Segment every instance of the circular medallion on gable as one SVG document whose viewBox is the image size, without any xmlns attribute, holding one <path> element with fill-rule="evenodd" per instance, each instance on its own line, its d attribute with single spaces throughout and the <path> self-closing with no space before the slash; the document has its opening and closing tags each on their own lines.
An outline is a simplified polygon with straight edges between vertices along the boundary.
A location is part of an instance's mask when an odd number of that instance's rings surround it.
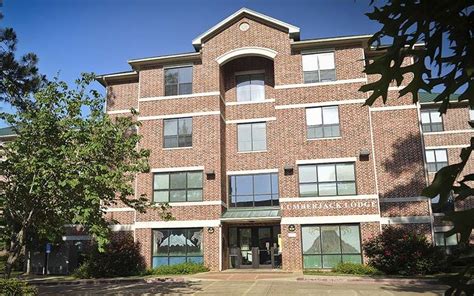
<svg viewBox="0 0 474 296">
<path fill-rule="evenodd" d="M 242 22 L 239 27 L 240 30 L 243 31 L 247 31 L 249 28 L 250 27 L 248 23 L 246 22 Z"/>
</svg>

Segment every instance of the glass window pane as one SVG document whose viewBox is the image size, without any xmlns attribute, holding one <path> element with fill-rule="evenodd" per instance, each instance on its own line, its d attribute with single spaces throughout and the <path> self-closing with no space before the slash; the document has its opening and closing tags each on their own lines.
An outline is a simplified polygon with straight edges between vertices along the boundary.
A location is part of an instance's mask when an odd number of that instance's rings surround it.
<svg viewBox="0 0 474 296">
<path fill-rule="evenodd" d="M 428 172 L 437 172 L 437 168 L 436 163 L 428 163 L 427 166 Z"/>
<path fill-rule="evenodd" d="M 304 263 L 303 261 L 304 266 L 303 266 L 305 269 L 320 268 L 322 267 L 321 260 L 321 256 L 319 255 L 304 255 L 303 258 Z"/>
<path fill-rule="evenodd" d="M 318 58 L 316 54 L 306 54 L 302 56 L 303 71 L 313 71 L 318 70 L 318 62 L 317 60 Z"/>
<path fill-rule="evenodd" d="M 192 83 L 192 73 L 193 67 L 180 67 L 182 68 L 178 68 L 179 74 L 179 83 Z"/>
<path fill-rule="evenodd" d="M 263 73 L 261 74 L 255 74 L 251 76 L 251 100 L 254 101 L 261 101 L 265 99 L 264 86 L 264 75 Z"/>
<path fill-rule="evenodd" d="M 178 137 L 176 136 L 166 136 L 164 139 L 164 148 L 173 148 L 178 147 Z"/>
<path fill-rule="evenodd" d="M 165 96 L 171 96 L 178 95 L 178 84 L 173 84 L 171 85 L 166 85 L 165 88 Z"/>
<path fill-rule="evenodd" d="M 335 73 L 335 69 L 329 69 L 327 70 L 320 70 L 320 81 L 323 82 L 328 81 L 332 81 L 336 80 Z"/>
<path fill-rule="evenodd" d="M 316 183 L 312 184 L 300 184 L 299 188 L 300 192 L 300 196 L 305 197 L 314 197 L 318 196 L 318 188 Z"/>
<path fill-rule="evenodd" d="M 187 193 L 187 200 L 190 201 L 202 201 L 202 190 L 200 189 L 198 190 L 188 190 Z"/>
<path fill-rule="evenodd" d="M 335 166 L 334 164 L 329 164 L 327 165 L 319 165 L 318 168 L 318 178 L 319 182 L 332 181 L 336 181 Z"/>
<path fill-rule="evenodd" d="M 319 195 L 322 196 L 328 196 L 337 195 L 337 190 L 336 183 L 319 183 Z"/>
<path fill-rule="evenodd" d="M 177 135 L 178 129 L 178 120 L 176 119 L 171 119 L 167 120 L 164 120 L 164 136 L 173 136 Z"/>
<path fill-rule="evenodd" d="M 436 160 L 436 162 L 447 162 L 447 155 L 446 150 L 435 150 Z"/>
<path fill-rule="evenodd" d="M 187 175 L 187 188 L 202 188 L 202 177 L 203 173 L 200 171 L 198 172 L 188 172 Z"/>
<path fill-rule="evenodd" d="M 340 129 L 339 125 L 333 125 L 332 128 L 332 136 L 335 137 L 339 137 L 340 135 Z"/>
<path fill-rule="evenodd" d="M 301 183 L 312 182 L 316 182 L 317 180 L 316 170 L 316 166 L 299 166 L 299 182 Z"/>
<path fill-rule="evenodd" d="M 253 143 L 253 147 L 252 151 L 265 151 L 266 149 L 266 141 L 264 140 L 254 140 Z"/>
<path fill-rule="evenodd" d="M 434 233 L 434 240 L 435 246 L 442 246 L 446 245 L 444 243 L 444 233 Z"/>
<path fill-rule="evenodd" d="M 278 174 L 276 173 L 272 174 L 271 173 L 272 188 L 272 192 L 273 194 L 277 194 L 279 193 L 278 184 Z"/>
<path fill-rule="evenodd" d="M 271 179 L 270 174 L 256 174 L 258 175 L 254 175 L 254 192 L 256 195 L 259 194 L 271 194 Z"/>
<path fill-rule="evenodd" d="M 252 195 L 253 193 L 253 179 L 252 175 L 244 175 L 240 176 L 236 176 L 236 194 L 239 195 Z"/>
<path fill-rule="evenodd" d="M 174 69 L 165 69 L 164 73 L 165 77 L 165 83 L 166 85 L 173 84 L 178 84 L 179 82 L 178 75 L 178 69 L 176 68 L 172 68 Z"/>
<path fill-rule="evenodd" d="M 238 150 L 241 151 L 251 151 L 252 149 L 252 125 L 250 124 L 240 124 L 236 127 L 238 128 Z"/>
<path fill-rule="evenodd" d="M 306 121 L 307 125 L 321 125 L 322 123 L 322 112 L 321 108 L 307 108 L 306 111 Z"/>
<path fill-rule="evenodd" d="M 161 266 L 168 265 L 168 258 L 170 257 L 153 257 L 153 268 L 156 268 Z"/>
<path fill-rule="evenodd" d="M 435 155 L 434 150 L 426 150 L 426 156 L 427 162 L 435 162 Z"/>
<path fill-rule="evenodd" d="M 337 173 L 337 180 L 340 181 L 354 181 L 355 179 L 354 168 L 354 164 L 338 164 L 336 165 Z"/>
<path fill-rule="evenodd" d="M 324 255 L 322 256 L 323 264 L 323 268 L 333 268 L 338 264 L 341 262 L 341 255 Z"/>
<path fill-rule="evenodd" d="M 250 76 L 248 75 L 238 75 L 240 76 L 236 76 L 237 84 L 237 88 L 236 86 L 237 92 L 237 101 L 241 102 L 242 101 L 250 101 L 251 99 L 251 91 Z"/>
<path fill-rule="evenodd" d="M 342 261 L 344 262 L 348 262 L 357 264 L 361 264 L 362 263 L 362 259 L 361 255 L 343 255 L 342 257 Z"/>
<path fill-rule="evenodd" d="M 340 225 L 341 239 L 342 253 L 359 253 L 361 252 L 360 245 L 360 237 L 359 226 L 354 225 L 348 226 L 350 225 L 343 226 L 345 225 L 341 226 Z"/>
<path fill-rule="evenodd" d="M 320 228 L 317 226 L 306 226 L 302 228 L 303 252 L 303 254 L 320 254 L 321 252 L 321 245 Z"/>
<path fill-rule="evenodd" d="M 194 256 L 192 257 L 187 257 L 187 262 L 190 262 L 198 264 L 202 264 L 204 263 L 203 258 L 203 256 Z"/>
<path fill-rule="evenodd" d="M 184 263 L 186 262 L 186 257 L 182 256 L 180 257 L 169 257 L 169 265 L 174 265 Z"/>
<path fill-rule="evenodd" d="M 169 187 L 169 174 L 155 174 L 154 177 L 154 189 L 168 189 Z"/>
<path fill-rule="evenodd" d="M 252 136 L 254 141 L 266 141 L 266 123 L 255 123 L 251 125 L 252 129 Z"/>
<path fill-rule="evenodd" d="M 435 111 L 431 111 L 433 112 L 430 112 L 431 120 L 432 123 L 441 123 L 442 121 L 442 117 L 439 112 Z"/>
<path fill-rule="evenodd" d="M 154 254 L 162 256 L 166 256 L 168 255 L 169 237 L 169 231 L 165 230 L 154 230 L 153 233 L 153 237 L 155 249 Z"/>
<path fill-rule="evenodd" d="M 186 172 L 181 172 L 177 173 L 174 173 L 170 174 L 170 188 L 173 189 L 185 189 L 186 187 Z"/>
<path fill-rule="evenodd" d="M 332 106 L 334 107 L 324 107 L 322 113 L 323 111 L 323 123 L 326 124 L 337 124 L 339 123 L 338 108 L 337 106 Z"/>
<path fill-rule="evenodd" d="M 322 253 L 325 254 L 337 254 L 341 253 L 341 247 L 340 242 L 341 244 L 339 233 L 339 226 L 323 226 L 321 227 L 322 239 Z"/>
<path fill-rule="evenodd" d="M 321 70 L 334 69 L 335 67 L 334 58 L 334 54 L 333 52 L 329 52 L 327 53 L 322 53 L 318 54 L 318 58 L 319 68 Z"/>
<path fill-rule="evenodd" d="M 171 191 L 170 192 L 170 202 L 182 202 L 186 201 L 186 191 L 184 190 L 173 190 Z"/>
<path fill-rule="evenodd" d="M 337 188 L 338 195 L 355 195 L 356 193 L 356 187 L 355 182 L 345 182 L 341 183 L 338 183 Z"/>
<path fill-rule="evenodd" d="M 271 202 L 272 196 L 270 195 L 255 195 L 255 206 L 271 206 Z"/>
<path fill-rule="evenodd" d="M 193 93 L 192 92 L 192 84 L 190 83 L 181 83 L 183 84 L 179 84 L 179 95 L 184 95 Z"/>
<path fill-rule="evenodd" d="M 446 246 L 452 246 L 457 245 L 457 235 L 455 234 L 450 236 L 449 236 L 445 238 Z"/>
<path fill-rule="evenodd" d="M 319 72 L 317 71 L 306 71 L 303 73 L 304 79 L 304 83 L 312 83 L 319 82 Z"/>
<path fill-rule="evenodd" d="M 424 123 L 430 123 L 430 117 L 429 112 L 421 112 L 421 122 Z"/>
<path fill-rule="evenodd" d="M 169 254 L 173 256 L 185 256 L 186 254 L 186 246 L 191 242 L 188 242 L 188 240 L 185 236 L 185 230 L 181 229 L 172 229 L 171 234 L 168 239 L 169 241 Z"/>
<path fill-rule="evenodd" d="M 184 119 L 179 119 L 179 134 L 182 135 L 192 135 L 192 118 L 182 118 Z"/>
<path fill-rule="evenodd" d="M 235 197 L 237 198 L 236 199 L 237 207 L 253 207 L 253 195 L 239 195 Z"/>
<path fill-rule="evenodd" d="M 186 235 L 188 240 L 187 245 L 187 256 L 192 256 L 201 255 L 202 253 L 202 244 L 203 240 L 202 229 L 191 229 L 186 231 Z"/>
<path fill-rule="evenodd" d="M 442 123 L 432 123 L 431 126 L 431 131 L 434 132 L 443 131 L 443 127 Z"/>
<path fill-rule="evenodd" d="M 167 191 L 156 191 L 154 192 L 153 201 L 156 202 L 169 202 L 169 192 Z"/>
</svg>

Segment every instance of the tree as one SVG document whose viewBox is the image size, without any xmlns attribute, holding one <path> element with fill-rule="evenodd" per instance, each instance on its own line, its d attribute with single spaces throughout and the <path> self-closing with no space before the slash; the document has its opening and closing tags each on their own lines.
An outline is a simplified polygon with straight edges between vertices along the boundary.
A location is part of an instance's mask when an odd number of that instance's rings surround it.
<svg viewBox="0 0 474 296">
<path fill-rule="evenodd" d="M 40 75 L 37 67 L 38 59 L 36 55 L 32 53 L 28 53 L 17 59 L 15 55 L 16 47 L 18 41 L 16 34 L 12 28 L 0 28 L 0 100 L 11 104 L 17 108 L 24 108 L 29 101 L 24 99 L 38 89 L 45 80 L 44 76 Z M 0 21 L 4 18 L 0 12 Z"/>
<path fill-rule="evenodd" d="M 144 211 L 147 206 L 147 200 L 145 196 L 134 197 L 133 181 L 136 174 L 148 171 L 148 161 L 149 151 L 137 148 L 140 138 L 134 131 L 139 122 L 130 117 L 123 117 L 112 120 L 103 111 L 104 98 L 94 90 L 88 90 L 88 85 L 95 77 L 90 74 L 84 74 L 77 82 L 77 88 L 69 89 L 66 83 L 55 80 L 48 83 L 38 91 L 24 109 L 20 109 L 14 114 L 1 113 L 0 117 L 7 121 L 15 130 L 17 137 L 4 148 L 6 160 L 0 163 L 0 175 L 4 176 L 0 183 L 0 197 L 3 202 L 5 225 L 4 231 L 8 236 L 8 256 L 5 275 L 9 276 L 12 264 L 16 261 L 27 241 L 26 237 L 30 234 L 53 241 L 62 233 L 64 224 L 79 224 L 95 238 L 100 249 L 108 242 L 109 229 L 104 216 L 104 209 L 118 201 L 139 211 Z"/>
<path fill-rule="evenodd" d="M 442 89 L 433 102 L 439 103 L 439 112 L 444 115 L 452 104 L 450 98 L 455 92 L 459 94 L 458 102 L 468 102 L 469 106 L 474 109 L 474 5 L 472 1 L 460 0 L 441 0 L 437 1 L 423 0 L 414 1 L 406 0 L 390 0 L 382 7 L 374 7 L 373 12 L 367 14 L 370 19 L 380 23 L 383 27 L 370 38 L 369 44 L 381 53 L 365 66 L 365 73 L 369 75 L 379 75 L 379 79 L 360 88 L 364 92 L 372 92 L 365 104 L 370 106 L 380 97 L 385 104 L 387 100 L 388 87 L 394 80 L 398 86 L 411 75 L 412 79 L 398 92 L 400 97 L 411 93 L 414 103 L 418 103 L 418 94 L 420 90 L 430 92 L 435 88 Z M 471 186 L 474 176 L 472 172 L 460 177 L 471 155 L 474 145 L 474 138 L 471 138 L 471 146 L 461 150 L 459 163 L 450 165 L 438 171 L 431 185 L 423 190 L 422 195 L 432 198 L 439 195 L 440 208 L 448 203 L 450 194 L 453 193 L 457 202 L 474 195 L 474 190 Z M 446 213 L 446 219 L 453 222 L 454 228 L 445 235 L 449 236 L 455 233 L 460 233 L 460 242 L 464 247 L 463 260 L 467 265 L 465 271 L 454 277 L 448 277 L 443 280 L 452 287 L 447 291 L 447 295 L 461 291 L 473 295 L 473 284 L 468 284 L 474 270 L 474 258 L 472 249 L 469 245 L 469 240 L 474 224 L 474 209 Z M 404 66 L 402 61 L 413 56 L 414 64 Z M 382 40 L 388 40 L 389 45 L 381 47 Z M 444 48 L 446 41 L 448 48 Z M 420 42 L 424 46 L 417 46 Z M 468 123 L 474 127 L 473 122 Z"/>
</svg>

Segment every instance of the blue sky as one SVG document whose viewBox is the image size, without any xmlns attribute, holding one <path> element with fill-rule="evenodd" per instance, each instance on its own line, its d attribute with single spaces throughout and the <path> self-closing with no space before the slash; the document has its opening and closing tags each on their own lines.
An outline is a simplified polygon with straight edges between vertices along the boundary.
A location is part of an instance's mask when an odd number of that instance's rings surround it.
<svg viewBox="0 0 474 296">
<path fill-rule="evenodd" d="M 13 27 L 19 37 L 18 53 L 34 52 L 38 55 L 40 72 L 51 78 L 59 73 L 59 78 L 71 84 L 83 72 L 93 72 L 99 74 L 130 70 L 127 59 L 193 51 L 191 40 L 243 6 L 289 23 L 301 28 L 301 38 L 305 39 L 346 35 L 374 33 L 380 25 L 368 19 L 363 13 L 370 11 L 369 0 L 291 0 L 287 1 L 277 0 L 272 1 L 260 0 L 219 0 L 176 0 L 172 1 L 146 0 L 4 0 L 1 9 L 5 16 L 1 26 Z M 98 83 L 95 88 L 103 89 Z"/>
</svg>

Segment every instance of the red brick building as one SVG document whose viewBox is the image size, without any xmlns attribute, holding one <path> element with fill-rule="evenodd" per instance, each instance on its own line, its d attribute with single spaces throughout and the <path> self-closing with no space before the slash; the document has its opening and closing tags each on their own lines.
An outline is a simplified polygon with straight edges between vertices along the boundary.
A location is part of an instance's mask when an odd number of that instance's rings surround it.
<svg viewBox="0 0 474 296">
<path fill-rule="evenodd" d="M 414 105 L 410 96 L 397 99 L 399 87 L 389 88 L 389 105 L 362 106 L 369 95 L 358 91 L 361 86 L 376 78 L 363 74 L 364 65 L 374 54 L 367 46 L 369 35 L 300 40 L 300 28 L 247 9 L 241 9 L 193 40 L 194 52 L 130 60 L 131 72 L 102 75 L 99 80 L 107 89 L 107 113 L 113 116 L 129 116 L 131 107 L 139 111 L 141 148 L 151 149 L 150 173 L 137 175 L 136 195 L 145 194 L 154 202 L 169 202 L 175 221 L 161 221 L 158 209 L 150 209 L 144 215 L 119 205 L 107 210 L 108 217 L 119 222 L 111 229 L 124 234 L 131 233 L 142 245 L 142 253 L 149 267 L 190 261 L 202 262 L 212 270 L 252 267 L 280 267 L 286 270 L 300 270 L 304 268 L 330 268 L 340 261 L 363 262 L 362 242 L 377 234 L 388 225 L 407 227 L 435 238 L 438 244 L 450 244 L 454 241 L 434 232 L 444 232 L 451 226 L 439 224 L 438 214 L 432 212 L 431 200 L 418 195 L 440 167 L 457 160 L 460 148 L 468 145 L 473 132 L 468 125 L 469 111 L 465 105 L 457 106 L 441 119 L 429 111 L 436 107 L 425 94 L 420 104 Z M 474 166 L 471 160 L 468 170 L 472 171 Z"/>
</svg>

